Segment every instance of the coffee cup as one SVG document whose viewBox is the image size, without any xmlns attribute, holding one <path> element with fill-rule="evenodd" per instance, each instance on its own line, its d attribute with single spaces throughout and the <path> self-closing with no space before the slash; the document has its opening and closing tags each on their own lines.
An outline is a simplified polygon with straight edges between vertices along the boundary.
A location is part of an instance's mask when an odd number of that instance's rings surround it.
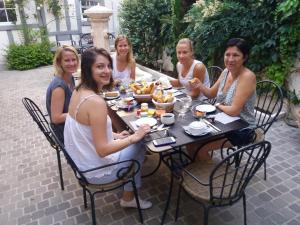
<svg viewBox="0 0 300 225">
<path fill-rule="evenodd" d="M 204 122 L 200 121 L 195 121 L 193 122 L 188 125 L 189 131 L 192 135 L 198 135 L 204 133 L 207 127 L 207 126 Z"/>
<path fill-rule="evenodd" d="M 166 113 L 162 114 L 160 118 L 161 118 L 161 123 L 165 124 L 166 125 L 170 125 L 174 123 L 175 121 L 175 115 L 172 113 Z"/>
</svg>

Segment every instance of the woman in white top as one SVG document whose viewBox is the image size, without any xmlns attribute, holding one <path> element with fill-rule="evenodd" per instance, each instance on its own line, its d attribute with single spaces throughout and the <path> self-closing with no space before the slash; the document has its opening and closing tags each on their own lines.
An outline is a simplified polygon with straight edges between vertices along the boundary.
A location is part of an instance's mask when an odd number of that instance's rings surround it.
<svg viewBox="0 0 300 225">
<path fill-rule="evenodd" d="M 113 163 L 131 159 L 135 159 L 142 165 L 144 158 L 144 149 L 139 142 L 150 130 L 149 125 L 140 126 L 135 133 L 131 135 L 126 131 L 119 133 L 112 132 L 111 120 L 107 113 L 107 105 L 103 98 L 97 94 L 102 90 L 109 89 L 112 85 L 112 60 L 108 52 L 104 49 L 92 48 L 87 50 L 82 54 L 81 61 L 81 83 L 74 91 L 72 95 L 69 107 L 69 112 L 66 119 L 64 133 L 65 148 L 80 170 L 85 170 Z M 94 171 L 86 174 L 85 177 L 91 183 L 99 184 L 110 182 L 117 179 L 117 172 L 126 165 L 119 164 L 114 167 L 107 167 L 103 170 Z M 128 183 L 124 187 L 123 197 L 120 203 L 122 207 L 137 207 L 134 196 L 132 184 Z M 141 188 L 141 171 L 136 174 L 135 179 L 137 188 Z M 151 202 L 140 200 L 140 205 L 142 209 L 146 209 L 152 206 Z"/>
<path fill-rule="evenodd" d="M 116 54 L 112 55 L 113 63 L 113 73 L 114 85 L 118 85 L 122 82 L 128 82 L 131 80 L 135 81 L 135 69 L 136 65 L 135 60 L 133 56 L 132 45 L 130 41 L 127 36 L 123 35 L 119 35 L 115 40 L 115 44 Z"/>
<path fill-rule="evenodd" d="M 180 39 L 176 47 L 176 50 L 178 62 L 176 66 L 178 74 L 178 79 L 171 81 L 172 86 L 177 87 L 184 86 L 187 92 L 192 98 L 205 99 L 207 98 L 200 92 L 198 88 L 192 88 L 189 82 L 191 80 L 194 78 L 198 78 L 205 86 L 209 87 L 210 85 L 209 76 L 206 68 L 204 64 L 200 61 L 194 59 L 193 53 L 193 49 L 191 40 L 187 38 Z"/>
</svg>

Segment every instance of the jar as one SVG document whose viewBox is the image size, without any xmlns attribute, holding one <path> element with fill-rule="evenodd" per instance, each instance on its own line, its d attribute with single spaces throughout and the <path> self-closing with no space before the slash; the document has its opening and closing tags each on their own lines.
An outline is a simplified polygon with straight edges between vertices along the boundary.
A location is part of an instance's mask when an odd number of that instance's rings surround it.
<svg viewBox="0 0 300 225">
<path fill-rule="evenodd" d="M 141 106 L 141 112 L 147 112 L 148 110 L 148 103 L 142 103 Z"/>
</svg>

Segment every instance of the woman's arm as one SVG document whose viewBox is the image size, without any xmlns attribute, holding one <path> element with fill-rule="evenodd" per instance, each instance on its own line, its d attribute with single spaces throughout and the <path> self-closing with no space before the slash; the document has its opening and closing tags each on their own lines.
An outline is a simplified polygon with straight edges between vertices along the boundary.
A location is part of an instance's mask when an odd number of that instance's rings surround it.
<svg viewBox="0 0 300 225">
<path fill-rule="evenodd" d="M 86 102 L 86 108 L 88 109 L 88 113 L 89 123 L 91 127 L 92 131 L 93 141 L 97 152 L 102 158 L 113 153 L 117 152 L 126 147 L 141 140 L 150 130 L 150 126 L 140 126 L 138 130 L 133 134 L 125 138 L 121 139 L 113 140 L 108 143 L 107 134 L 107 107 L 105 101 L 99 97 L 95 101 L 94 99 L 90 101 Z"/>
<path fill-rule="evenodd" d="M 51 112 L 51 119 L 52 123 L 57 124 L 63 123 L 65 122 L 67 113 L 63 113 L 65 98 L 65 93 L 63 88 L 59 87 L 58 87 L 54 89 L 53 89 L 51 97 L 51 104 L 50 108 Z"/>
<path fill-rule="evenodd" d="M 198 78 L 201 83 L 203 84 L 204 80 L 205 80 L 206 68 L 204 64 L 203 63 L 201 64 L 196 64 L 194 68 L 193 74 L 193 78 Z M 200 89 L 198 88 L 193 88 L 192 86 L 192 90 L 189 94 L 190 96 L 194 98 L 198 97 L 200 93 Z"/>
<path fill-rule="evenodd" d="M 243 74 L 240 75 L 237 85 L 236 91 L 231 105 L 230 106 L 222 105 L 222 104 L 218 106 L 218 108 L 227 114 L 231 116 L 239 116 L 241 111 L 248 100 L 256 89 L 256 77 L 254 73 L 250 71 L 248 71 Z"/>
<path fill-rule="evenodd" d="M 131 65 L 130 71 L 131 71 L 130 75 L 130 79 L 134 81 L 135 81 L 136 75 L 136 65 L 135 60 Z"/>
</svg>

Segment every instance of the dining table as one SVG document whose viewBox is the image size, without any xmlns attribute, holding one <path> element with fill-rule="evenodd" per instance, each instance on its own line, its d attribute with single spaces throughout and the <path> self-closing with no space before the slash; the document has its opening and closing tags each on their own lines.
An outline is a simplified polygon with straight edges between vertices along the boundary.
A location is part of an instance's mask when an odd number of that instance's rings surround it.
<svg viewBox="0 0 300 225">
<path fill-rule="evenodd" d="M 239 118 L 237 118 L 231 121 L 219 121 L 215 119 L 210 119 L 222 115 L 222 113 L 217 109 L 209 113 L 203 118 L 196 118 L 192 110 L 187 111 L 184 116 L 180 118 L 175 112 L 175 123 L 171 125 L 161 125 L 160 118 L 157 118 L 157 123 L 148 135 L 142 140 L 149 151 L 159 154 L 159 158 L 169 169 L 171 174 L 170 178 L 168 195 L 163 214 L 161 218 L 161 224 L 165 224 L 164 223 L 169 206 L 171 198 L 173 186 L 174 178 L 179 171 L 180 167 L 185 166 L 186 161 L 179 160 L 181 164 L 178 168 L 178 157 L 181 158 L 181 154 L 189 157 L 184 147 L 190 144 L 195 144 L 200 147 L 212 141 L 224 138 L 226 134 L 248 127 L 249 124 L 245 121 Z M 112 119 L 114 126 L 121 130 L 126 129 L 133 133 L 137 128 L 135 122 L 140 118 L 137 115 L 137 111 L 140 107 L 140 103 L 137 104 L 128 111 L 128 109 L 116 107 L 116 102 L 121 101 L 124 96 L 120 95 L 119 99 L 113 100 L 107 100 L 108 106 L 109 114 Z M 192 135 L 184 130 L 191 122 L 199 120 L 205 122 L 210 131 L 203 135 Z M 154 146 L 153 141 L 167 136 L 171 136 L 175 138 L 176 142 L 165 146 L 157 147 Z M 209 104 L 207 101 L 193 100 L 191 104 L 191 108 L 200 105 L 205 105 Z M 187 96 L 183 93 L 175 97 L 178 99 Z M 149 108 L 154 108 L 154 104 L 149 103 Z M 176 164 L 174 163 L 176 159 Z"/>
</svg>

